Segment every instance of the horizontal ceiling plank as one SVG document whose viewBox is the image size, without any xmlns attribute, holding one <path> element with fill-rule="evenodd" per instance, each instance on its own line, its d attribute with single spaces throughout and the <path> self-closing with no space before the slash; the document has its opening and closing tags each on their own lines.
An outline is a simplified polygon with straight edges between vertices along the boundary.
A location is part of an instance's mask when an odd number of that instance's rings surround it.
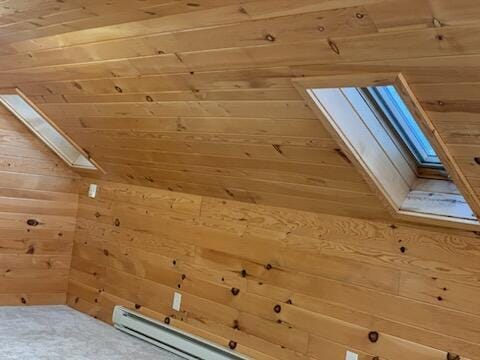
<svg viewBox="0 0 480 360">
<path fill-rule="evenodd" d="M 182 90 L 221 89 L 280 88 L 292 88 L 291 80 L 292 74 L 288 67 L 279 67 L 277 68 L 267 68 L 243 70 L 203 72 L 162 75 L 156 74 L 148 76 L 139 76 L 114 78 L 110 76 L 105 79 L 70 81 L 57 81 L 40 83 L 36 82 L 22 82 L 20 87 L 25 93 L 33 95 L 52 94 L 62 95 L 67 94 L 87 95 L 110 94 Z"/>
<path fill-rule="evenodd" d="M 278 118 L 317 119 L 309 107 L 305 104 L 303 100 L 291 101 L 227 101 L 159 102 L 119 104 L 114 103 L 104 104 L 39 104 L 39 107 L 53 118 L 60 117 L 66 117 L 71 118 L 77 116 L 115 116 L 120 117 L 165 116 L 169 117 L 176 116 L 237 117 L 253 117 L 255 118 L 267 116 Z"/>
<path fill-rule="evenodd" d="M 81 138 L 81 142 L 84 148 L 92 155 L 98 153 L 113 156 L 127 152 L 133 155 L 137 153 L 143 160 L 152 161 L 158 156 L 174 157 L 178 154 L 212 155 L 221 154 L 228 157 L 251 159 L 265 159 L 294 161 L 301 163 L 326 164 L 337 166 L 351 166 L 347 159 L 334 149 L 321 149 L 309 147 L 270 145 L 243 145 L 218 143 L 188 142 L 183 143 L 177 142 L 169 142 L 163 141 L 152 144 L 151 142 L 142 147 L 142 138 L 131 138 L 121 141 L 117 138 L 113 138 L 106 136 L 100 137 L 96 136 L 89 139 L 85 138 Z M 141 147 L 143 155 L 138 152 Z M 77 141 L 80 138 L 74 137 Z"/>
<path fill-rule="evenodd" d="M 220 90 L 188 90 L 142 93 L 123 93 L 98 95 L 37 95 L 28 97 L 35 103 L 109 103 L 129 103 L 171 101 L 192 101 L 199 100 L 204 101 L 227 100 L 300 100 L 301 96 L 296 89 L 292 88 L 281 89 L 267 89 L 252 89 Z"/>
</svg>

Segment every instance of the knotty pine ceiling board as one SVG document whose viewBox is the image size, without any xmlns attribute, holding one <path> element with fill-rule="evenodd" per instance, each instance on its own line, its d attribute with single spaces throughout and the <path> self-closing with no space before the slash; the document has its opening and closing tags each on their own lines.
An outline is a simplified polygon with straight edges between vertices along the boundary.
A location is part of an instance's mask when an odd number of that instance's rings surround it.
<svg viewBox="0 0 480 360">
<path fill-rule="evenodd" d="M 257 203 L 371 218 L 388 217 L 382 204 L 296 92 L 291 83 L 293 77 L 337 74 L 394 71 L 402 72 L 436 125 L 474 188 L 480 192 L 480 166 L 474 160 L 480 148 L 478 116 L 480 100 L 476 93 L 480 83 L 480 4 L 472 0 L 451 1 L 447 0 L 329 0 L 205 0 L 191 1 L 169 0 L 127 1 L 11 1 L 0 2 L 0 87 L 17 86 L 39 106 L 54 122 L 97 160 L 108 173 L 102 177 L 148 186 Z"/>
</svg>

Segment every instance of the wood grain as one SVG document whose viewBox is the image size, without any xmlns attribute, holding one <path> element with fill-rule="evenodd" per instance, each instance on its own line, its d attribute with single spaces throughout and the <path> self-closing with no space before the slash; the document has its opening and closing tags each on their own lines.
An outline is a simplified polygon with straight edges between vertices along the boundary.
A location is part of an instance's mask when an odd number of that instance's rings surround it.
<svg viewBox="0 0 480 360">
<path fill-rule="evenodd" d="M 239 341 L 245 353 L 257 351 L 268 357 L 280 359 L 323 359 L 324 354 L 338 354 L 348 349 L 358 352 L 361 356 L 395 360 L 407 357 L 432 360 L 445 357 L 446 352 L 453 351 L 468 359 L 476 359 L 480 353 L 478 338 L 480 323 L 477 298 L 480 291 L 480 268 L 474 260 L 480 252 L 477 234 L 463 231 L 439 232 L 438 228 L 408 226 L 400 223 L 378 222 L 298 211 L 160 190 L 132 185 L 94 180 L 99 184 L 98 198 L 92 200 L 84 195 L 91 179 L 84 179 L 80 192 L 79 208 L 68 297 L 70 306 L 109 322 L 113 305 L 120 303 L 160 318 L 168 316 L 192 330 L 225 346 L 229 340 Z M 183 294 L 182 310 L 176 313 L 170 307 L 174 290 Z M 372 344 L 368 339 L 369 331 L 379 331 L 380 341 Z M 232 294 L 232 287 L 239 290 L 237 295 Z M 114 297 L 114 303 L 103 299 Z M 279 313 L 273 309 L 280 305 Z"/>
<path fill-rule="evenodd" d="M 0 159 L 0 227 L 2 235 L 0 239 L 0 305 L 40 305 L 65 303 L 68 277 L 70 266 L 77 212 L 77 185 L 79 176 L 72 171 L 48 148 L 31 134 L 27 128 L 16 118 L 5 110 L 2 105 L 0 124 L 3 150 Z M 30 219 L 37 221 L 38 226 L 31 226 L 26 223 Z"/>
</svg>

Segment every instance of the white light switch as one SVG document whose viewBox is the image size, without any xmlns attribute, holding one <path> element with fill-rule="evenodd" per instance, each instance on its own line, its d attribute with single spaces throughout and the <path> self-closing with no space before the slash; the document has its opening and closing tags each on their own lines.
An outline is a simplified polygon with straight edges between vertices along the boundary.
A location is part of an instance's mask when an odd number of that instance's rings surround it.
<svg viewBox="0 0 480 360">
<path fill-rule="evenodd" d="M 355 353 L 350 351 L 347 351 L 346 354 L 346 356 L 345 360 L 358 360 L 358 354 Z"/>
<path fill-rule="evenodd" d="M 95 198 L 96 197 L 97 189 L 97 184 L 90 184 L 88 192 L 88 196 L 91 198 Z"/>
<path fill-rule="evenodd" d="M 174 295 L 173 299 L 172 308 L 177 311 L 180 311 L 181 306 L 181 302 L 182 296 L 180 293 L 175 292 Z"/>
</svg>

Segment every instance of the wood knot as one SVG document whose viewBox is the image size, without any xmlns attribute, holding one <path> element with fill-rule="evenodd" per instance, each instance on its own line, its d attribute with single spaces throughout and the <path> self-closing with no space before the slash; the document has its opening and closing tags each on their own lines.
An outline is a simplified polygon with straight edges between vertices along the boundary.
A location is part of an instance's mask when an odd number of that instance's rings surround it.
<svg viewBox="0 0 480 360">
<path fill-rule="evenodd" d="M 141 305 L 139 304 L 135 304 L 135 309 L 137 309 L 137 310 L 141 308 Z"/>
<path fill-rule="evenodd" d="M 26 304 L 27 302 L 25 298 L 23 296 L 21 299 L 22 304 Z"/>
<path fill-rule="evenodd" d="M 280 313 L 281 311 L 281 305 L 277 304 L 276 304 L 273 309 L 275 313 Z"/>
<path fill-rule="evenodd" d="M 27 225 L 32 226 L 38 226 L 39 224 L 39 222 L 37 220 L 33 219 L 29 219 L 26 221 Z"/>
<path fill-rule="evenodd" d="M 115 86 L 115 90 L 120 93 L 123 93 L 123 91 L 119 86 Z"/>
<path fill-rule="evenodd" d="M 165 317 L 164 322 L 166 324 L 170 324 L 170 318 L 169 317 Z"/>
<path fill-rule="evenodd" d="M 104 249 L 103 252 L 105 256 L 109 256 L 109 251 L 106 249 Z"/>
<path fill-rule="evenodd" d="M 447 360 L 460 360 L 461 358 L 460 356 L 454 353 L 448 352 L 447 355 Z"/>
<path fill-rule="evenodd" d="M 379 333 L 376 331 L 371 331 L 370 333 L 369 331 L 368 337 L 370 341 L 370 342 L 375 343 L 378 341 L 379 337 Z"/>
<path fill-rule="evenodd" d="M 271 270 L 272 269 L 272 265 L 270 264 L 268 264 L 264 267 L 268 270 Z"/>
<path fill-rule="evenodd" d="M 361 13 L 356 13 L 355 16 L 357 19 L 363 19 L 365 16 L 365 14 Z"/>
<path fill-rule="evenodd" d="M 114 225 L 117 227 L 121 226 L 120 225 L 120 221 L 117 217 L 114 221 Z"/>
<path fill-rule="evenodd" d="M 480 165 L 480 157 L 474 157 L 474 159 L 475 163 Z"/>
<path fill-rule="evenodd" d="M 241 275 L 242 277 L 246 277 L 247 276 L 247 272 L 244 268 L 242 271 L 241 269 Z"/>
<path fill-rule="evenodd" d="M 237 344 L 238 343 L 232 340 L 230 340 L 228 345 L 230 349 L 234 350 L 236 348 Z"/>
<path fill-rule="evenodd" d="M 235 296 L 237 296 L 239 294 L 240 290 L 241 289 L 236 288 L 232 288 L 231 291 L 231 293 Z"/>
<path fill-rule="evenodd" d="M 407 252 L 406 251 L 406 247 L 405 246 L 401 246 L 403 247 L 400 247 L 400 251 L 403 253 Z"/>
<path fill-rule="evenodd" d="M 146 98 L 147 102 L 153 102 L 154 101 L 152 97 L 147 95 Z"/>
<path fill-rule="evenodd" d="M 336 43 L 329 39 L 328 40 L 327 39 L 328 43 L 328 44 L 332 51 L 336 53 L 338 55 L 340 55 L 340 51 Z"/>
<path fill-rule="evenodd" d="M 272 42 L 274 42 L 276 39 L 273 35 L 269 34 L 268 33 L 265 37 L 266 40 Z"/>
</svg>

